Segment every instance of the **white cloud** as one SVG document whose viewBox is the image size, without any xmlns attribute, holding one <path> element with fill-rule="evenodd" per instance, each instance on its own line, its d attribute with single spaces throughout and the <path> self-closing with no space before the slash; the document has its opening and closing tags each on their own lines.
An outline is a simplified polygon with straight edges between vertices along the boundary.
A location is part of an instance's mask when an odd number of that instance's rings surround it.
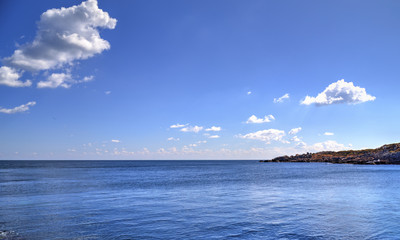
<svg viewBox="0 0 400 240">
<path fill-rule="evenodd" d="M 79 84 L 81 82 L 89 82 L 93 80 L 94 78 L 94 76 L 90 75 L 92 76 L 85 76 L 80 82 L 79 80 Z"/>
<path fill-rule="evenodd" d="M 264 118 L 258 118 L 254 115 L 250 116 L 246 122 L 247 123 L 261 123 L 272 122 L 270 121 L 275 120 L 274 116 L 272 115 L 265 116 Z"/>
<path fill-rule="evenodd" d="M 71 86 L 68 82 L 72 82 L 72 78 L 70 74 L 60 73 L 53 73 L 48 77 L 46 81 L 42 81 L 38 82 L 37 87 L 40 88 L 55 88 L 59 87 L 68 88 Z"/>
<path fill-rule="evenodd" d="M 29 107 L 36 105 L 36 103 L 35 101 L 31 101 L 26 104 L 21 105 L 11 109 L 1 108 L 0 106 L 0 113 L 12 114 L 20 112 L 24 112 L 29 110 Z"/>
<path fill-rule="evenodd" d="M 205 131 L 221 131 L 221 127 L 211 126 L 213 127 L 205 129 Z"/>
<path fill-rule="evenodd" d="M 1 68 L 0 66 L 0 85 L 5 85 L 11 87 L 25 87 L 33 85 L 31 84 L 33 83 L 29 80 L 23 82 L 19 80 L 22 74 L 18 72 L 14 69 L 6 66 L 2 66 Z"/>
<path fill-rule="evenodd" d="M 111 91 L 105 91 L 104 93 L 107 95 L 111 94 Z"/>
<path fill-rule="evenodd" d="M 212 135 L 207 138 L 214 139 L 220 138 L 220 136 L 218 135 Z"/>
<path fill-rule="evenodd" d="M 304 149 L 305 150 L 311 152 L 330 151 L 337 151 L 346 150 L 350 149 L 343 144 L 338 143 L 335 141 L 330 140 L 328 141 L 323 142 L 312 144 L 314 145 L 307 146 L 305 143 L 303 147 Z"/>
<path fill-rule="evenodd" d="M 301 131 L 303 129 L 300 127 L 296 128 L 291 129 L 288 133 L 291 135 L 294 135 Z"/>
<path fill-rule="evenodd" d="M 315 97 L 306 96 L 306 98 L 300 103 L 304 105 L 309 105 L 314 104 L 318 106 L 326 105 L 343 103 L 352 104 L 356 104 L 365 102 L 369 101 L 373 101 L 377 98 L 368 94 L 367 95 L 365 88 L 357 87 L 359 86 L 354 86 L 353 82 L 345 82 L 343 79 L 329 85 L 324 91 L 320 93 Z"/>
<path fill-rule="evenodd" d="M 181 128 L 189 124 L 178 124 L 180 123 L 172 125 L 171 124 L 170 128 Z"/>
<path fill-rule="evenodd" d="M 112 141 L 111 139 L 111 142 L 116 143 L 120 143 L 120 140 L 113 139 Z"/>
<path fill-rule="evenodd" d="M 197 133 L 201 131 L 202 129 L 203 131 L 203 127 L 199 126 L 188 126 L 190 127 L 185 127 L 180 129 L 180 131 L 185 132 L 193 132 Z"/>
<path fill-rule="evenodd" d="M 253 92 L 249 91 L 248 90 L 247 95 L 249 95 Z"/>
<path fill-rule="evenodd" d="M 324 135 L 329 136 L 333 136 L 335 134 L 331 132 L 325 132 Z"/>
<path fill-rule="evenodd" d="M 87 76 L 85 77 L 81 80 L 74 80 L 71 75 L 72 74 L 66 73 L 52 73 L 47 79 L 46 81 L 42 81 L 38 82 L 37 87 L 40 88 L 56 88 L 58 87 L 69 88 L 74 84 L 82 83 L 87 82 L 93 80 L 93 76 Z"/>
<path fill-rule="evenodd" d="M 285 99 L 289 99 L 290 97 L 288 93 L 287 93 L 282 96 L 278 98 L 274 98 L 273 102 L 276 103 L 281 103 L 285 101 Z"/>
<path fill-rule="evenodd" d="M 196 143 L 201 144 L 207 143 L 207 141 L 205 140 L 201 140 L 203 141 L 199 141 Z"/>
<path fill-rule="evenodd" d="M 13 53 L 11 57 L 5 59 L 5 63 L 16 68 L 33 71 L 52 69 L 61 67 L 66 64 L 70 64 L 75 60 L 86 59 L 102 52 L 110 48 L 109 42 L 101 38 L 99 32 L 98 28 L 103 28 L 114 29 L 116 25 L 117 20 L 110 17 L 108 13 L 98 8 L 97 0 L 88 0 L 79 5 L 66 8 L 54 9 L 50 9 L 43 13 L 38 23 L 38 29 L 33 42 L 23 45 Z"/>
<path fill-rule="evenodd" d="M 283 130 L 273 129 L 268 129 L 266 130 L 262 130 L 255 132 L 251 133 L 241 136 L 242 135 L 238 136 L 244 139 L 250 139 L 263 141 L 268 144 L 270 144 L 272 140 L 273 141 L 279 141 L 285 143 L 288 141 L 284 140 L 285 133 Z"/>
<path fill-rule="evenodd" d="M 297 136 L 293 136 L 293 139 L 292 137 L 291 141 L 296 142 L 301 142 L 301 139 Z"/>
<path fill-rule="evenodd" d="M 170 137 L 166 140 L 171 141 L 178 141 L 181 139 L 178 138 Z"/>
</svg>

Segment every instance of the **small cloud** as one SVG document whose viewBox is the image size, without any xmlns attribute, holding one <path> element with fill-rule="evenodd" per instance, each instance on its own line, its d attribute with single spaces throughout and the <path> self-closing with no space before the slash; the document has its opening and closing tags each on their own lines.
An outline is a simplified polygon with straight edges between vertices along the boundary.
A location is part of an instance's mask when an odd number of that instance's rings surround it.
<svg viewBox="0 0 400 240">
<path fill-rule="evenodd" d="M 247 94 L 248 95 L 252 94 L 252 92 L 250 91 L 248 91 Z"/>
<path fill-rule="evenodd" d="M 291 129 L 288 133 L 291 135 L 294 135 L 301 131 L 303 129 L 300 127 L 296 128 Z"/>
<path fill-rule="evenodd" d="M 181 139 L 178 138 L 170 137 L 166 140 L 171 141 L 178 141 Z"/>
<path fill-rule="evenodd" d="M 205 140 L 201 141 L 196 142 L 199 144 L 203 144 L 208 142 Z"/>
<path fill-rule="evenodd" d="M 92 76 L 86 76 L 79 82 L 88 82 L 93 80 L 94 78 L 94 76 L 90 75 Z"/>
<path fill-rule="evenodd" d="M 254 115 L 250 116 L 252 117 L 249 117 L 247 121 L 245 122 L 249 124 L 250 123 L 261 123 L 272 122 L 270 121 L 275 120 L 274 116 L 272 115 L 265 116 L 264 118 L 258 118 Z"/>
<path fill-rule="evenodd" d="M 335 134 L 331 132 L 325 132 L 324 135 L 327 136 L 333 136 Z"/>
<path fill-rule="evenodd" d="M 29 80 L 23 82 L 18 79 L 23 75 L 21 73 L 14 69 L 10 67 L 5 66 L 1 66 L 3 67 L 0 67 L 0 85 L 5 85 L 11 87 L 28 87 L 32 85 L 32 82 Z"/>
<path fill-rule="evenodd" d="M 0 107 L 0 113 L 11 114 L 22 112 L 28 111 L 30 107 L 36 105 L 36 102 L 34 101 L 32 101 L 25 104 L 15 107 L 11 109 L 8 109 Z"/>
<path fill-rule="evenodd" d="M 111 142 L 116 143 L 120 143 L 120 140 L 113 139 L 112 141 L 111 139 Z"/>
<path fill-rule="evenodd" d="M 221 131 L 221 127 L 211 126 L 213 127 L 205 129 L 205 131 Z"/>
<path fill-rule="evenodd" d="M 301 142 L 301 139 L 296 136 L 294 136 L 291 140 L 291 141 L 296 142 Z"/>
<path fill-rule="evenodd" d="M 107 95 L 111 94 L 111 91 L 106 91 L 104 92 L 106 96 Z"/>
<path fill-rule="evenodd" d="M 369 101 L 373 101 L 377 98 L 368 94 L 367 95 L 365 88 L 357 87 L 359 86 L 354 86 L 353 82 L 346 82 L 342 79 L 336 82 L 329 85 L 324 91 L 320 93 L 315 97 L 306 96 L 306 98 L 300 103 L 304 105 L 309 105 L 314 104 L 318 106 L 328 105 L 333 104 L 339 104 L 343 103 L 352 104 L 357 104 Z"/>
<path fill-rule="evenodd" d="M 186 126 L 187 125 L 189 124 L 178 124 L 180 123 L 172 125 L 171 124 L 170 128 L 181 128 Z"/>
<path fill-rule="evenodd" d="M 207 138 L 214 139 L 220 138 L 220 136 L 218 135 L 212 135 Z"/>
<path fill-rule="evenodd" d="M 81 80 L 74 80 L 71 75 L 72 74 L 66 73 L 53 73 L 46 79 L 48 80 L 38 82 L 37 85 L 38 88 L 56 88 L 58 87 L 69 88 L 74 84 L 82 83 L 92 81 L 94 77 L 92 76 L 87 76 L 85 77 Z"/>
<path fill-rule="evenodd" d="M 203 131 L 203 127 L 201 126 L 188 126 L 190 127 L 185 127 L 180 129 L 180 131 L 185 132 L 192 132 L 197 133 L 201 131 L 202 129 Z"/>
<path fill-rule="evenodd" d="M 278 98 L 274 98 L 273 102 L 276 103 L 281 103 L 285 101 L 285 99 L 289 99 L 290 97 L 288 93 L 287 93 L 282 96 Z"/>
<path fill-rule="evenodd" d="M 285 143 L 289 143 L 285 140 L 284 139 L 285 133 L 283 130 L 273 129 L 268 129 L 266 130 L 262 130 L 244 135 L 243 136 L 241 135 L 238 137 L 245 139 L 249 139 L 262 141 L 266 143 L 266 144 L 270 144 L 273 141 L 277 141 Z"/>
</svg>

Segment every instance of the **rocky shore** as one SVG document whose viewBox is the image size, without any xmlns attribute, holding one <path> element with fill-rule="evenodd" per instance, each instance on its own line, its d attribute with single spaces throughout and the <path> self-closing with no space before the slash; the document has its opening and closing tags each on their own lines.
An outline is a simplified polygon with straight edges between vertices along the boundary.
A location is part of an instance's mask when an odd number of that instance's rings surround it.
<svg viewBox="0 0 400 240">
<path fill-rule="evenodd" d="M 322 162 L 344 164 L 373 164 L 371 165 L 380 164 L 400 164 L 400 143 L 395 143 L 393 144 L 388 144 L 378 148 L 374 149 L 355 150 L 341 151 L 336 152 L 332 151 L 328 151 L 313 153 L 299 154 L 291 156 L 282 156 L 269 160 L 262 160 L 259 162 Z"/>
</svg>

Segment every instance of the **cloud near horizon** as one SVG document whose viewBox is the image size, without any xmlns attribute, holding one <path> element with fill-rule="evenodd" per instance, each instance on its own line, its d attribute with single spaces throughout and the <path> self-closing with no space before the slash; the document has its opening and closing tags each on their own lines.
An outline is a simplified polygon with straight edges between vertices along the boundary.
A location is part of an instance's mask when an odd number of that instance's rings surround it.
<svg viewBox="0 0 400 240">
<path fill-rule="evenodd" d="M 303 105 L 309 105 L 314 104 L 317 106 L 321 106 L 333 104 L 339 104 L 343 103 L 352 104 L 357 104 L 369 101 L 373 101 L 377 98 L 368 94 L 367 95 L 365 88 L 357 87 L 359 86 L 354 86 L 353 82 L 346 82 L 342 79 L 336 82 L 329 85 L 324 91 L 320 93 L 315 97 L 306 96 L 304 100 L 300 102 Z"/>
<path fill-rule="evenodd" d="M 278 141 L 284 143 L 288 143 L 285 139 L 284 141 L 285 131 L 276 129 L 268 129 L 266 130 L 262 130 L 244 135 L 239 135 L 240 138 L 247 139 L 257 140 L 265 142 L 266 144 L 270 144 L 273 141 Z"/>
</svg>

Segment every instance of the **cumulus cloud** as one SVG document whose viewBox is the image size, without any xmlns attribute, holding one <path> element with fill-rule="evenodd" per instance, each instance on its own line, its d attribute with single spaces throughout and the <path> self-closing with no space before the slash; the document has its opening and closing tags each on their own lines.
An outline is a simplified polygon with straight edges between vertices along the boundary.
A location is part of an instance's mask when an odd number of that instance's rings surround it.
<svg viewBox="0 0 400 240">
<path fill-rule="evenodd" d="M 23 45 L 13 53 L 11 57 L 5 58 L 5 64 L 13 67 L 31 71 L 46 70 L 60 67 L 66 64 L 70 64 L 75 60 L 86 59 L 102 52 L 110 48 L 109 42 L 101 38 L 99 32 L 99 28 L 115 29 L 117 20 L 110 17 L 108 13 L 98 8 L 97 0 L 88 0 L 78 5 L 67 8 L 55 9 L 50 9 L 42 14 L 38 23 L 38 29 L 33 42 Z"/>
<path fill-rule="evenodd" d="M 180 131 L 185 132 L 193 132 L 197 133 L 201 131 L 202 129 L 203 131 L 203 127 L 201 126 L 189 126 L 187 127 L 181 128 Z"/>
<path fill-rule="evenodd" d="M 243 135 L 238 136 L 244 139 L 250 139 L 263 141 L 268 144 L 270 144 L 272 140 L 273 141 L 279 141 L 285 143 L 288 141 L 284 140 L 285 133 L 283 130 L 273 129 L 268 129 L 266 130 L 261 130 L 256 132 L 250 133 L 247 134 L 242 136 Z"/>
<path fill-rule="evenodd" d="M 318 106 L 343 103 L 352 104 L 357 104 L 369 101 L 373 101 L 377 98 L 368 94 L 367 95 L 365 88 L 357 87 L 359 86 L 354 86 L 353 82 L 345 82 L 343 79 L 329 85 L 324 91 L 320 93 L 315 97 L 306 96 L 306 98 L 300 103 L 304 105 L 309 105 L 314 104 Z"/>
<path fill-rule="evenodd" d="M 8 109 L 0 107 L 0 113 L 13 114 L 15 113 L 28 111 L 30 107 L 36 105 L 36 103 L 35 101 L 31 101 L 26 104 L 21 105 L 11 109 Z"/>
<path fill-rule="evenodd" d="M 19 80 L 22 74 L 18 72 L 14 69 L 6 66 L 2 66 L 1 68 L 0 66 L 0 83 L 1 85 L 5 85 L 11 87 L 27 87 L 32 85 L 32 82 L 29 80 L 23 82 Z"/>
<path fill-rule="evenodd" d="M 205 131 L 221 131 L 221 127 L 211 126 L 213 127 L 205 129 Z"/>
<path fill-rule="evenodd" d="M 189 124 L 178 124 L 180 123 L 172 125 L 171 124 L 170 128 L 181 128 L 186 126 L 187 125 Z"/>
<path fill-rule="evenodd" d="M 116 143 L 120 143 L 120 140 L 113 139 L 112 141 L 111 139 L 111 142 Z"/>
<path fill-rule="evenodd" d="M 253 92 L 249 91 L 248 90 L 247 95 L 249 95 Z"/>
<path fill-rule="evenodd" d="M 324 135 L 329 136 L 333 136 L 335 134 L 331 132 L 325 132 Z"/>
<path fill-rule="evenodd" d="M 294 135 L 301 131 L 303 129 L 300 127 L 296 128 L 291 129 L 288 133 L 291 135 Z"/>
<path fill-rule="evenodd" d="M 287 93 L 282 96 L 278 98 L 274 98 L 273 102 L 276 103 L 281 103 L 285 101 L 285 99 L 289 99 L 290 97 L 288 93 Z"/>
<path fill-rule="evenodd" d="M 218 135 L 212 135 L 207 138 L 214 139 L 220 138 L 220 136 Z"/>
<path fill-rule="evenodd" d="M 246 122 L 247 123 L 263 123 L 270 122 L 275 119 L 273 115 L 264 116 L 264 118 L 258 118 L 254 115 L 250 116 Z"/>
</svg>

